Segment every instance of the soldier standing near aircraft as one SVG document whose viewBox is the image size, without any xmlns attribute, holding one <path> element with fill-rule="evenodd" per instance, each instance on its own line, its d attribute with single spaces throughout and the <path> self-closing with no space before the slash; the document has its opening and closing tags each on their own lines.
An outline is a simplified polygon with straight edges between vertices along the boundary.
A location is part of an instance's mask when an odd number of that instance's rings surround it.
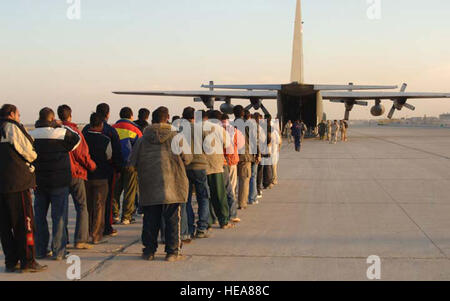
<svg viewBox="0 0 450 301">
<path fill-rule="evenodd" d="M 330 142 L 331 140 L 332 125 L 331 121 L 327 121 L 327 141 Z"/>
<path fill-rule="evenodd" d="M 325 139 L 325 135 L 327 130 L 327 126 L 325 122 L 326 121 L 322 121 L 319 125 L 319 132 L 320 140 L 324 140 Z"/>
<path fill-rule="evenodd" d="M 338 135 L 340 128 L 340 126 L 337 120 L 335 120 L 332 126 L 331 131 L 331 139 L 330 144 L 336 144 L 338 139 Z"/>
<path fill-rule="evenodd" d="M 293 142 L 293 138 L 291 134 L 291 130 L 293 125 L 291 121 L 292 120 L 289 120 L 284 129 L 283 134 L 285 138 L 288 138 L 288 142 L 289 144 Z"/>
<path fill-rule="evenodd" d="M 348 122 L 344 120 L 342 120 L 341 125 L 341 141 L 343 142 L 347 142 L 348 140 L 347 136 L 348 126 Z"/>
<path fill-rule="evenodd" d="M 304 139 L 307 131 L 308 131 L 308 128 L 303 121 L 302 119 L 300 122 L 300 125 L 302 129 L 301 141 L 302 143 Z"/>
</svg>

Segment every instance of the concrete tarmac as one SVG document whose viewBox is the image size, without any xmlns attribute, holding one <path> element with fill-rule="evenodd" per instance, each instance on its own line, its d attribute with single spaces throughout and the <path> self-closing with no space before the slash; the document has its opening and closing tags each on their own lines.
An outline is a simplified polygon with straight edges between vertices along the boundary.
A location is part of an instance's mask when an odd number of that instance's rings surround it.
<svg viewBox="0 0 450 301">
<path fill-rule="evenodd" d="M 395 128 L 354 128 L 349 132 L 350 142 L 333 145 L 317 140 L 306 140 L 301 154 L 294 152 L 293 145 L 284 145 L 279 166 L 279 185 L 265 192 L 261 203 L 239 213 L 243 221 L 233 230 L 214 230 L 210 239 L 195 241 L 182 249 L 188 260 L 170 264 L 165 262 L 162 245 L 154 262 L 141 261 L 140 224 L 118 227 L 119 237 L 108 239 L 110 243 L 96 247 L 93 251 L 73 251 L 81 258 L 82 280 L 140 280 L 178 280 L 183 281 L 206 280 L 243 281 L 278 280 L 367 280 L 367 257 L 374 255 L 381 257 L 381 280 L 450 280 L 450 130 L 444 129 Z M 5 274 L 0 267 L 0 280 L 66 280 L 67 262 L 45 261 L 41 262 L 49 265 L 49 271 L 38 274 Z M 74 211 L 72 206 L 70 225 L 71 237 L 74 229 Z M 4 259 L 0 254 L 2 265 Z"/>
</svg>

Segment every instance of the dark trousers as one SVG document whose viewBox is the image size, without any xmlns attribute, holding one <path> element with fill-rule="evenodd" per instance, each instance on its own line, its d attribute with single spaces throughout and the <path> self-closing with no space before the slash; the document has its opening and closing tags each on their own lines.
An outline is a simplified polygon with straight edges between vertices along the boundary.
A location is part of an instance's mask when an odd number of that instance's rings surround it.
<svg viewBox="0 0 450 301">
<path fill-rule="evenodd" d="M 155 254 L 158 248 L 158 236 L 163 220 L 165 225 L 165 229 L 164 233 L 165 237 L 165 252 L 168 254 L 173 254 L 178 255 L 181 250 L 181 204 L 172 204 L 168 205 L 156 205 L 143 207 L 144 216 L 142 234 L 142 242 L 144 246 L 144 254 Z"/>
<path fill-rule="evenodd" d="M 87 205 L 89 214 L 89 234 L 92 238 L 93 243 L 97 243 L 103 239 L 103 235 L 105 228 L 105 219 L 104 221 L 106 201 L 108 194 L 108 180 L 90 180 L 86 182 Z"/>
<path fill-rule="evenodd" d="M 264 165 L 263 168 L 263 182 L 264 188 L 268 188 L 269 186 L 273 184 L 273 166 L 271 165 Z"/>
<path fill-rule="evenodd" d="M 118 176 L 115 172 L 108 180 L 108 195 L 106 201 L 105 208 L 105 212 L 104 235 L 108 235 L 112 233 L 113 229 L 112 225 L 113 221 L 113 212 L 112 205 L 114 193 L 114 191 Z"/>
<path fill-rule="evenodd" d="M 226 186 L 225 188 L 224 174 L 222 173 L 216 174 L 208 175 L 208 182 L 210 189 L 211 196 L 210 201 L 211 217 L 217 216 L 220 226 L 226 226 L 229 222 L 229 207 L 227 199 Z M 210 218 L 210 224 L 212 224 L 212 218 Z"/>
<path fill-rule="evenodd" d="M 34 207 L 35 213 L 36 235 L 36 252 L 38 256 L 43 257 L 47 255 L 47 253 L 50 237 L 47 219 L 47 215 L 51 204 L 52 231 L 52 240 L 51 247 L 54 257 L 63 257 L 66 253 L 67 240 L 68 206 L 69 186 L 60 188 L 48 189 L 37 188 L 35 195 L 35 203 Z"/>
<path fill-rule="evenodd" d="M 299 152 L 301 151 L 301 147 L 302 139 L 301 137 L 294 136 L 295 142 L 295 149 L 298 153 Z"/>
<path fill-rule="evenodd" d="M 258 166 L 257 177 L 257 186 L 258 194 L 262 194 L 263 186 L 263 165 L 259 164 Z"/>
<path fill-rule="evenodd" d="M 33 233 L 34 235 L 34 220 L 31 194 L 29 190 L 24 192 L 4 194 L 0 194 L 0 228 L 2 249 L 5 255 L 5 263 L 7 268 L 13 268 L 20 260 L 22 269 L 35 261 L 35 251 Z"/>
<path fill-rule="evenodd" d="M 83 179 L 73 178 L 71 183 L 70 190 L 69 190 L 73 200 L 76 211 L 76 225 L 74 237 L 74 243 L 87 243 L 89 239 L 89 217 L 87 205 L 87 200 L 85 182 Z"/>
</svg>

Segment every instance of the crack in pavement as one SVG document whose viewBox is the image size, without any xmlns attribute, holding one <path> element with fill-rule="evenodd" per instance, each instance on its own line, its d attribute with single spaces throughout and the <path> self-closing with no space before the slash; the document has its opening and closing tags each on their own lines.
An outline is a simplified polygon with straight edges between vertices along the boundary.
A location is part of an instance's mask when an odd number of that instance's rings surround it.
<svg viewBox="0 0 450 301">
<path fill-rule="evenodd" d="M 138 239 L 112 252 L 111 255 L 101 261 L 82 275 L 80 281 L 86 278 L 90 275 L 101 269 L 108 261 L 111 261 L 118 256 L 124 252 L 129 248 L 134 245 L 140 242 L 140 240 Z M 105 254 L 110 254 L 108 253 L 102 253 Z M 98 252 L 101 253 L 103 252 Z"/>
<path fill-rule="evenodd" d="M 354 259 L 363 260 L 367 260 L 367 256 L 325 256 L 303 255 L 246 255 L 224 254 L 183 254 L 189 258 L 198 257 L 206 257 L 219 258 L 217 257 L 226 258 L 265 258 L 288 259 L 339 259 L 350 260 Z M 441 260 L 450 261 L 450 258 L 446 257 L 412 257 L 392 256 L 382 257 L 381 255 L 381 259 L 392 260 Z M 133 256 L 140 256 L 140 253 L 127 253 L 122 255 Z M 156 253 L 157 256 L 162 254 Z"/>
<path fill-rule="evenodd" d="M 412 217 L 402 205 L 402 204 L 395 199 L 383 186 L 382 184 L 375 179 L 375 181 L 378 185 L 391 199 L 398 207 L 410 220 L 422 233 L 434 246 L 445 258 L 449 259 L 448 255 L 444 252 L 430 236 Z"/>
</svg>

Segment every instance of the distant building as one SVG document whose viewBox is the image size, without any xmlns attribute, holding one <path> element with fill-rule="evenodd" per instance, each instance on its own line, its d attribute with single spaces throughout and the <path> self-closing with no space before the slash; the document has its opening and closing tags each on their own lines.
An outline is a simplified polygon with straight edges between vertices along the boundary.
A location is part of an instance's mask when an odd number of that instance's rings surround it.
<svg viewBox="0 0 450 301">
<path fill-rule="evenodd" d="M 446 113 L 448 114 L 444 114 L 440 115 L 440 118 L 441 120 L 450 121 L 450 113 Z"/>
</svg>

